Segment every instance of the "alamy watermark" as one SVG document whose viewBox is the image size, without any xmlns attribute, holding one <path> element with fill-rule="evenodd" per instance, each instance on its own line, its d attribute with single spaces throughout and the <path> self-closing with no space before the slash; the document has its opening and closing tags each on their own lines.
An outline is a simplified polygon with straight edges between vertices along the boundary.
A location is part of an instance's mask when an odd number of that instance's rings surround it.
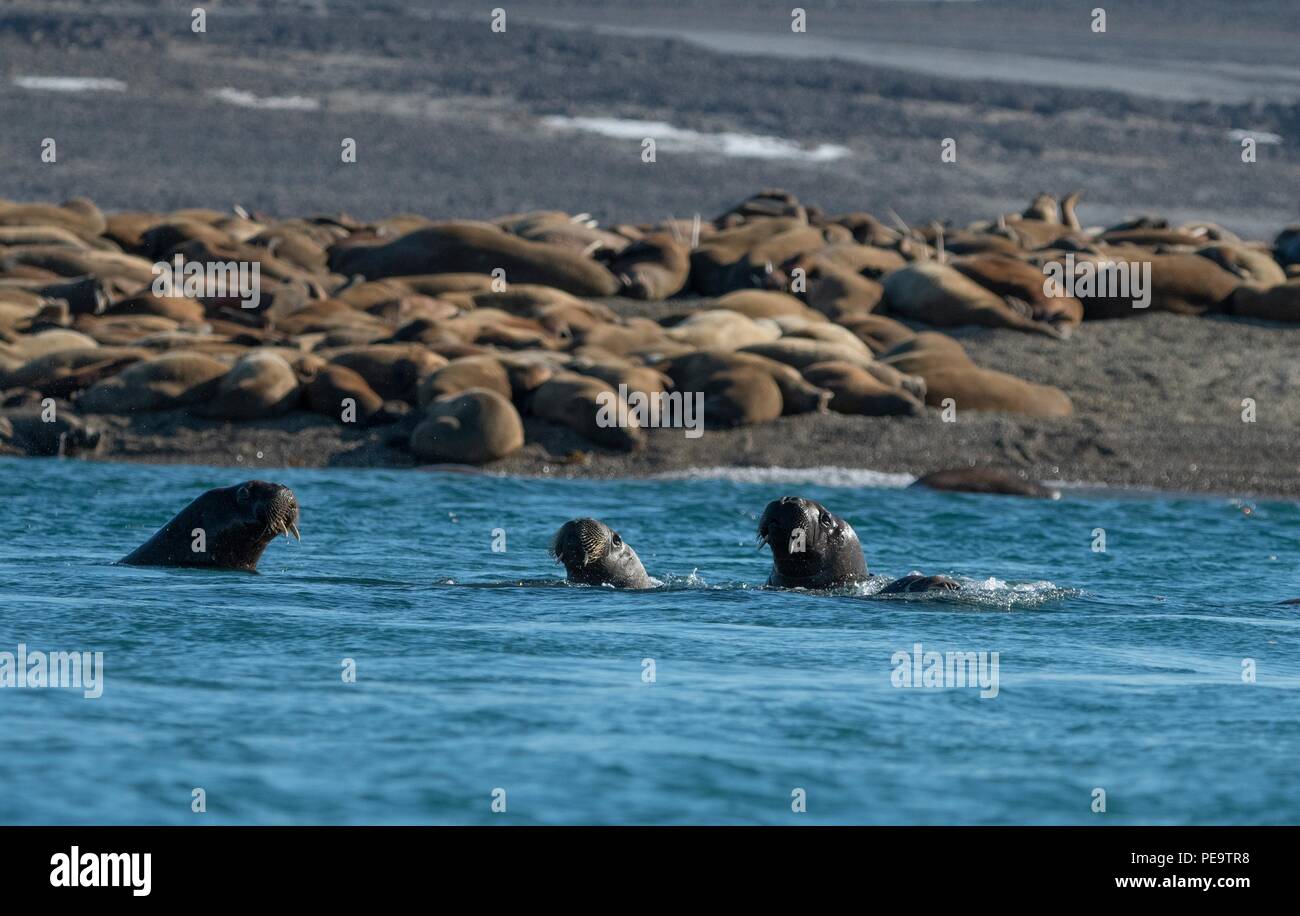
<svg viewBox="0 0 1300 916">
<path fill-rule="evenodd" d="M 182 254 L 176 254 L 171 262 L 160 261 L 153 264 L 154 281 L 151 288 L 156 297 L 179 296 L 190 298 L 230 298 L 239 299 L 243 308 L 256 308 L 260 301 L 260 263 L 256 261 L 208 261 L 186 260 Z"/>
<path fill-rule="evenodd" d="M 935 651 L 924 651 L 921 642 L 916 642 L 911 653 L 905 650 L 896 651 L 891 657 L 893 668 L 891 682 L 895 688 L 921 688 L 944 689 L 980 687 L 980 698 L 995 698 L 999 692 L 999 652 L 950 651 L 946 653 Z"/>
<path fill-rule="evenodd" d="M 651 394 L 641 391 L 629 391 L 626 384 L 619 384 L 617 392 L 610 390 L 600 392 L 596 399 L 598 406 L 596 424 L 601 428 L 636 426 L 642 428 L 683 428 L 687 439 L 700 438 L 703 432 L 704 395 L 702 391 L 690 393 L 676 391 Z"/>
<path fill-rule="evenodd" d="M 20 642 L 16 652 L 0 651 L 0 688 L 48 688 L 81 689 L 86 699 L 97 699 L 103 694 L 103 652 L 60 652 L 28 651 L 26 644 Z"/>
<path fill-rule="evenodd" d="M 1044 295 L 1050 297 L 1067 296 L 1077 298 L 1131 298 L 1133 308 L 1148 308 L 1151 302 L 1151 263 L 1147 261 L 1138 262 L 1120 261 L 1096 261 L 1086 259 L 1076 262 L 1073 253 L 1067 253 L 1062 261 L 1052 261 L 1042 265 L 1045 278 L 1043 288 Z"/>
</svg>

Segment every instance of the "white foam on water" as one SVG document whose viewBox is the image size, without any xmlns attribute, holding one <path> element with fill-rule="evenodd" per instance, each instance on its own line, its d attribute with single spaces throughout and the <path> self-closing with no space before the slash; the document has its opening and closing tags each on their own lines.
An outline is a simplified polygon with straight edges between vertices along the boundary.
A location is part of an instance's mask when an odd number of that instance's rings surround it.
<svg viewBox="0 0 1300 916">
<path fill-rule="evenodd" d="M 809 484 L 830 487 L 857 488 L 863 487 L 896 489 L 906 487 L 917 479 L 911 474 L 883 472 L 867 469 L 826 466 L 810 468 L 756 467 L 702 467 L 651 475 L 649 479 L 666 480 L 723 480 L 739 483 L 772 484 Z"/>
<path fill-rule="evenodd" d="M 59 76 L 20 76 L 13 79 L 13 84 L 21 88 L 32 90 L 70 92 L 109 91 L 124 91 L 127 85 L 120 80 L 108 78 Z"/>
<path fill-rule="evenodd" d="M 834 144 L 822 144 L 809 148 L 779 137 L 728 132 L 708 133 L 676 127 L 666 122 L 600 117 L 577 117 L 551 116 L 542 120 L 550 128 L 585 131 L 616 139 L 639 141 L 649 137 L 670 150 L 707 153 L 739 158 L 777 159 L 811 162 L 825 162 L 844 158 L 852 152 L 846 147 Z"/>
<path fill-rule="evenodd" d="M 1228 137 L 1233 140 L 1239 142 L 1244 139 L 1253 138 L 1258 144 L 1275 145 L 1282 143 L 1282 137 L 1275 133 L 1264 131 L 1258 131 L 1242 129 L 1232 129 L 1228 131 Z"/>
<path fill-rule="evenodd" d="M 220 89 L 209 91 L 209 95 L 221 101 L 241 107 L 270 110 L 291 110 L 310 111 L 319 109 L 321 104 L 318 100 L 302 96 L 291 96 L 281 97 L 273 96 L 259 97 L 253 93 L 229 87 L 224 87 Z"/>
</svg>

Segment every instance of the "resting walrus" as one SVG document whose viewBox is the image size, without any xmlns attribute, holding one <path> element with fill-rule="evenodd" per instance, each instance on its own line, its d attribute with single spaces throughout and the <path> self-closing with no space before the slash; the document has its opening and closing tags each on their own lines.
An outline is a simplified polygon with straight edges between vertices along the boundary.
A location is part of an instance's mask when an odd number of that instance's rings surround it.
<svg viewBox="0 0 1300 916">
<path fill-rule="evenodd" d="M 1058 499 L 1061 495 L 1058 491 L 1034 481 L 1020 478 L 1010 472 L 987 468 L 956 468 L 932 472 L 922 476 L 912 483 L 912 487 L 961 492 L 1015 495 L 1036 498 Z"/>
<path fill-rule="evenodd" d="M 870 578 L 863 550 L 853 527 L 815 501 L 788 496 L 768 503 L 759 522 L 758 531 L 759 546 L 766 544 L 772 548 L 773 568 L 767 584 L 772 587 L 822 589 L 866 581 Z M 888 584 L 875 594 L 960 589 L 958 583 L 946 577 L 910 575 Z"/>
<path fill-rule="evenodd" d="M 559 529 L 551 544 L 551 554 L 566 567 L 568 582 L 590 585 L 609 585 L 614 587 L 640 589 L 651 588 L 653 584 L 634 549 L 622 540 L 619 534 L 598 520 L 584 517 L 568 521 Z"/>
<path fill-rule="evenodd" d="M 299 509 L 295 495 L 287 486 L 253 479 L 238 485 L 210 490 L 199 496 L 141 546 L 122 560 L 124 564 L 215 568 L 254 572 L 263 550 L 279 534 L 301 538 L 298 529 Z"/>
</svg>

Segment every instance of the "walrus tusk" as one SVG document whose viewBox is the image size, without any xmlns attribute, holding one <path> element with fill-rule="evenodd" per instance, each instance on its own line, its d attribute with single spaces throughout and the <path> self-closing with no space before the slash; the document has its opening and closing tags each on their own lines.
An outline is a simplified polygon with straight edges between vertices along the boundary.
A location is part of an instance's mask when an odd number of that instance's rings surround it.
<svg viewBox="0 0 1300 916">
<path fill-rule="evenodd" d="M 301 538 L 300 532 L 296 523 L 291 522 L 287 524 L 286 536 L 286 540 L 290 532 L 293 536 L 293 537 L 300 542 Z"/>
</svg>

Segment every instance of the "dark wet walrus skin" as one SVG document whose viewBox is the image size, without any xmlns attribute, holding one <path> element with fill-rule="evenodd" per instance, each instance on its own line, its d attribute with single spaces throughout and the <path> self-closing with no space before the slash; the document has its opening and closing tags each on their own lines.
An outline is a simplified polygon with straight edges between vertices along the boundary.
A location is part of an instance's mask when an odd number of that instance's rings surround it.
<svg viewBox="0 0 1300 916">
<path fill-rule="evenodd" d="M 622 540 L 619 534 L 600 521 L 592 518 L 580 518 L 566 522 L 559 530 L 552 541 L 551 554 L 566 567 L 568 581 L 579 584 L 594 585 L 608 585 L 619 588 L 650 589 L 653 585 L 634 549 Z"/>
<path fill-rule="evenodd" d="M 280 484 L 254 480 L 229 487 L 210 490 L 200 495 L 147 541 L 122 560 L 123 564 L 210 568 L 254 572 L 264 549 L 279 534 L 298 536 L 299 507 L 293 491 Z M 202 533 L 201 550 L 194 549 L 200 544 L 199 529 Z"/>
<path fill-rule="evenodd" d="M 852 526 L 815 501 L 788 496 L 769 503 L 759 521 L 758 532 L 759 545 L 767 544 L 773 552 L 773 568 L 768 580 L 769 587 L 823 589 L 866 581 L 870 578 L 861 544 Z M 890 583 L 875 594 L 888 594 L 934 590 L 955 590 L 961 586 L 947 577 L 911 575 Z"/>
<path fill-rule="evenodd" d="M 1059 498 L 1059 492 L 1034 481 L 1022 479 L 1011 473 L 989 468 L 958 468 L 933 472 L 923 476 L 914 482 L 911 486 L 950 491 L 1027 496 L 1025 497 L 1054 499 Z"/>
</svg>

